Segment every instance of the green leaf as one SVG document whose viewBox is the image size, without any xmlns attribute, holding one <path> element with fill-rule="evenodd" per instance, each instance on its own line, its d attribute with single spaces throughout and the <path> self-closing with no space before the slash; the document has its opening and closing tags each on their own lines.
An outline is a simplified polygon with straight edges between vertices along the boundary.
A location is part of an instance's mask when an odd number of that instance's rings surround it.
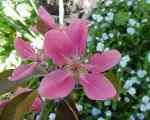
<svg viewBox="0 0 150 120">
<path fill-rule="evenodd" d="M 35 91 L 30 91 L 23 93 L 13 98 L 6 106 L 3 110 L 0 116 L 1 119 L 4 120 L 22 120 L 22 118 L 25 112 L 27 112 L 31 106 L 33 102 L 33 101 L 37 95 L 37 92 Z"/>
<path fill-rule="evenodd" d="M 11 74 L 13 70 L 7 70 L 1 73 L 0 74 L 0 95 L 9 91 L 17 87 L 18 86 L 23 85 L 21 84 L 25 81 L 24 80 L 14 81 L 13 82 L 8 80 L 8 77 L 12 75 Z"/>
<path fill-rule="evenodd" d="M 7 79 L 11 76 L 13 70 L 7 70 L 1 73 L 0 74 L 0 95 L 14 89 L 19 86 L 27 86 L 26 83 L 26 82 L 32 78 L 32 77 L 36 77 L 36 78 L 43 75 L 44 74 L 43 71 L 37 70 L 37 72 L 36 70 L 34 74 L 23 79 L 16 81 L 11 81 Z"/>
<path fill-rule="evenodd" d="M 121 25 L 125 25 L 127 22 L 129 17 L 128 16 L 128 12 L 121 11 L 119 12 L 115 15 L 115 24 L 119 26 Z"/>
<path fill-rule="evenodd" d="M 109 72 L 105 73 L 106 77 L 109 79 L 116 89 L 117 91 L 117 95 L 115 96 L 116 100 L 119 96 L 119 95 L 121 88 L 121 80 L 118 80 L 116 76 L 112 71 L 107 71 Z"/>
<path fill-rule="evenodd" d="M 22 115 L 23 117 L 24 113 L 28 112 L 28 111 L 30 108 L 33 102 L 37 96 L 38 94 L 36 90 L 35 90 L 29 94 L 23 101 L 24 102 L 22 102 L 18 105 L 16 109 L 15 116 L 15 118 L 14 116 L 15 120 L 22 120 Z M 18 114 L 19 113 L 21 114 Z"/>
<path fill-rule="evenodd" d="M 51 100 L 46 99 L 43 103 L 41 112 L 40 113 L 40 120 L 48 120 L 50 109 L 51 111 L 51 105 L 53 104 Z"/>
<path fill-rule="evenodd" d="M 79 120 L 79 119 L 75 105 L 75 103 L 71 97 L 68 97 L 68 98 L 60 102 L 58 108 L 57 109 L 56 116 L 56 120 Z"/>
</svg>

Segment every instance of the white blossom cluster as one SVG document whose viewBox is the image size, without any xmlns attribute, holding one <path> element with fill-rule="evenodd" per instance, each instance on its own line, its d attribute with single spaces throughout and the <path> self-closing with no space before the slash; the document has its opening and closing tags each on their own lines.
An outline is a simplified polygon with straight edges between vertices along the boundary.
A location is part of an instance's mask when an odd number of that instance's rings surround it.
<svg viewBox="0 0 150 120">
<path fill-rule="evenodd" d="M 120 66 L 123 68 L 127 66 L 127 65 L 130 60 L 130 56 L 128 55 L 126 55 L 122 57 L 120 62 Z"/>
<path fill-rule="evenodd" d="M 2 2 L 3 10 L 6 16 L 10 17 L 15 20 L 21 20 L 22 21 L 31 16 L 31 13 L 32 7 L 28 5 L 30 4 L 21 3 L 16 5 L 18 6 L 15 7 L 11 0 L 3 0 Z"/>
<path fill-rule="evenodd" d="M 142 99 L 141 103 L 139 107 L 141 112 L 145 112 L 150 110 L 150 97 L 148 96 L 143 96 Z"/>
<path fill-rule="evenodd" d="M 2 70 L 10 69 L 14 69 L 21 64 L 22 61 L 20 57 L 17 56 L 19 55 L 17 55 L 15 50 L 12 50 L 8 57 L 6 58 L 4 62 L 0 63 L 0 72 L 4 71 Z"/>
<path fill-rule="evenodd" d="M 140 83 L 140 81 L 136 78 L 138 77 L 133 77 L 129 78 L 129 79 L 125 81 L 125 83 L 123 87 L 127 92 L 129 94 L 132 96 L 136 94 L 136 87 L 135 89 L 134 85 L 139 85 Z M 128 101 L 128 100 L 127 99 L 127 101 Z"/>
</svg>

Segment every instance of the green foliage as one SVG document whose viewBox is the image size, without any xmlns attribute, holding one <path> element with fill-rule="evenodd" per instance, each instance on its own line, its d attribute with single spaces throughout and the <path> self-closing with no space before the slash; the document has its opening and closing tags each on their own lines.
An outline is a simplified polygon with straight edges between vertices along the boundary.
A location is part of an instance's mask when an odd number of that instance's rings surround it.
<svg viewBox="0 0 150 120">
<path fill-rule="evenodd" d="M 145 120 L 149 120 L 150 116 L 148 105 L 150 106 L 150 99 L 147 104 L 143 102 L 144 95 L 150 97 L 150 55 L 150 13 L 149 15 L 150 8 L 150 4 L 145 2 L 147 0 L 114 0 L 108 5 L 106 4 L 107 0 L 103 1 L 98 1 L 98 8 L 93 12 L 92 16 L 92 20 L 93 23 L 89 31 L 90 35 L 89 36 L 87 50 L 87 56 L 91 55 L 92 53 L 105 51 L 109 49 L 118 49 L 122 54 L 122 59 L 119 65 L 113 71 L 109 71 L 105 74 L 112 82 L 117 89 L 119 96 L 117 100 L 99 101 L 91 101 L 87 99 L 81 89 L 74 91 L 74 96 L 77 103 L 83 107 L 79 113 L 82 119 L 87 120 L 122 120 L 135 119 L 140 120 L 143 114 Z M 18 11 L 17 11 L 17 15 L 13 17 L 7 16 L 2 5 L 2 0 L 0 3 L 0 70 L 1 71 L 8 69 L 8 67 L 4 67 L 8 64 L 13 68 L 17 67 L 19 63 L 19 58 L 11 63 L 8 62 L 7 59 L 11 54 L 14 49 L 13 42 L 17 34 L 21 35 L 25 39 L 33 42 L 35 40 L 41 39 L 40 33 L 34 33 L 29 29 L 37 22 L 35 2 L 39 2 L 34 0 L 33 3 L 31 1 L 19 0 L 11 0 L 13 1 L 15 12 L 18 5 L 22 4 L 26 4 L 27 10 L 29 10 L 31 14 L 30 16 L 25 18 L 19 17 L 20 15 Z M 3 120 L 8 116 L 7 120 L 14 118 L 14 115 L 18 115 L 15 111 L 21 111 L 18 117 L 22 117 L 22 113 L 27 112 L 27 108 L 30 106 L 35 94 L 29 93 L 23 93 L 25 94 L 16 97 L 11 101 L 7 107 L 2 113 L 0 119 L 3 118 Z M 8 81 L 8 76 L 10 76 L 12 70 L 9 70 L 4 72 L 0 73 L 0 95 L 7 92 L 13 91 L 16 86 L 20 86 L 20 82 L 13 82 Z M 40 80 L 34 77 L 26 83 L 26 86 L 29 86 L 35 89 L 37 88 Z M 96 108 L 101 111 L 98 115 L 93 115 L 92 108 Z M 47 114 L 50 112 L 55 112 L 55 109 L 52 109 L 55 104 L 51 104 L 48 108 L 49 110 Z M 48 66 L 54 68 L 52 61 L 48 61 Z M 59 109 L 62 114 L 64 107 L 63 108 Z M 111 111 L 111 115 L 107 114 Z M 27 101 L 31 101 L 28 104 Z M 144 108 L 141 107 L 143 104 Z M 67 114 L 71 113 L 69 111 Z"/>
<path fill-rule="evenodd" d="M 128 12 L 120 11 L 117 13 L 116 14 L 114 21 L 117 26 L 121 26 L 127 24 L 129 17 L 128 16 Z"/>
<path fill-rule="evenodd" d="M 30 90 L 30 92 L 26 92 L 19 95 L 13 98 L 6 106 L 3 110 L 0 115 L 0 118 L 4 120 L 22 120 L 22 118 L 26 111 L 27 112 L 30 108 L 31 106 L 33 101 L 37 95 L 37 92 L 35 91 L 31 92 Z"/>
</svg>

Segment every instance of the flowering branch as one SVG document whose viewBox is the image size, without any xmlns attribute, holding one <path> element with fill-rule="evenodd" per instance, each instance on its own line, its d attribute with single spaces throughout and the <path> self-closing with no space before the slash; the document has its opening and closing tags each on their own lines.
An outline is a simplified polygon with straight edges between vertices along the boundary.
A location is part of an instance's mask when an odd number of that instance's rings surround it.
<svg viewBox="0 0 150 120">
<path fill-rule="evenodd" d="M 59 21 L 60 25 L 63 25 L 64 21 L 64 4 L 63 0 L 59 0 Z"/>
</svg>

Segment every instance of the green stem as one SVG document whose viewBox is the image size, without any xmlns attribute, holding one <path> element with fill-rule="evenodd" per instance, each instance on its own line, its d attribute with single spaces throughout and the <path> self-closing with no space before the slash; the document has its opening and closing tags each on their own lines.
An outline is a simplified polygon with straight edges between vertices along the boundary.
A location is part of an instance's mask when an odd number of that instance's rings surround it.
<svg viewBox="0 0 150 120">
<path fill-rule="evenodd" d="M 30 0 L 30 2 L 33 8 L 37 15 L 38 15 L 38 12 L 35 2 L 36 1 Z"/>
<path fill-rule="evenodd" d="M 40 120 L 48 120 L 49 112 L 50 105 L 51 101 L 49 100 L 45 100 L 43 104 L 42 110 L 40 114 Z"/>
</svg>

